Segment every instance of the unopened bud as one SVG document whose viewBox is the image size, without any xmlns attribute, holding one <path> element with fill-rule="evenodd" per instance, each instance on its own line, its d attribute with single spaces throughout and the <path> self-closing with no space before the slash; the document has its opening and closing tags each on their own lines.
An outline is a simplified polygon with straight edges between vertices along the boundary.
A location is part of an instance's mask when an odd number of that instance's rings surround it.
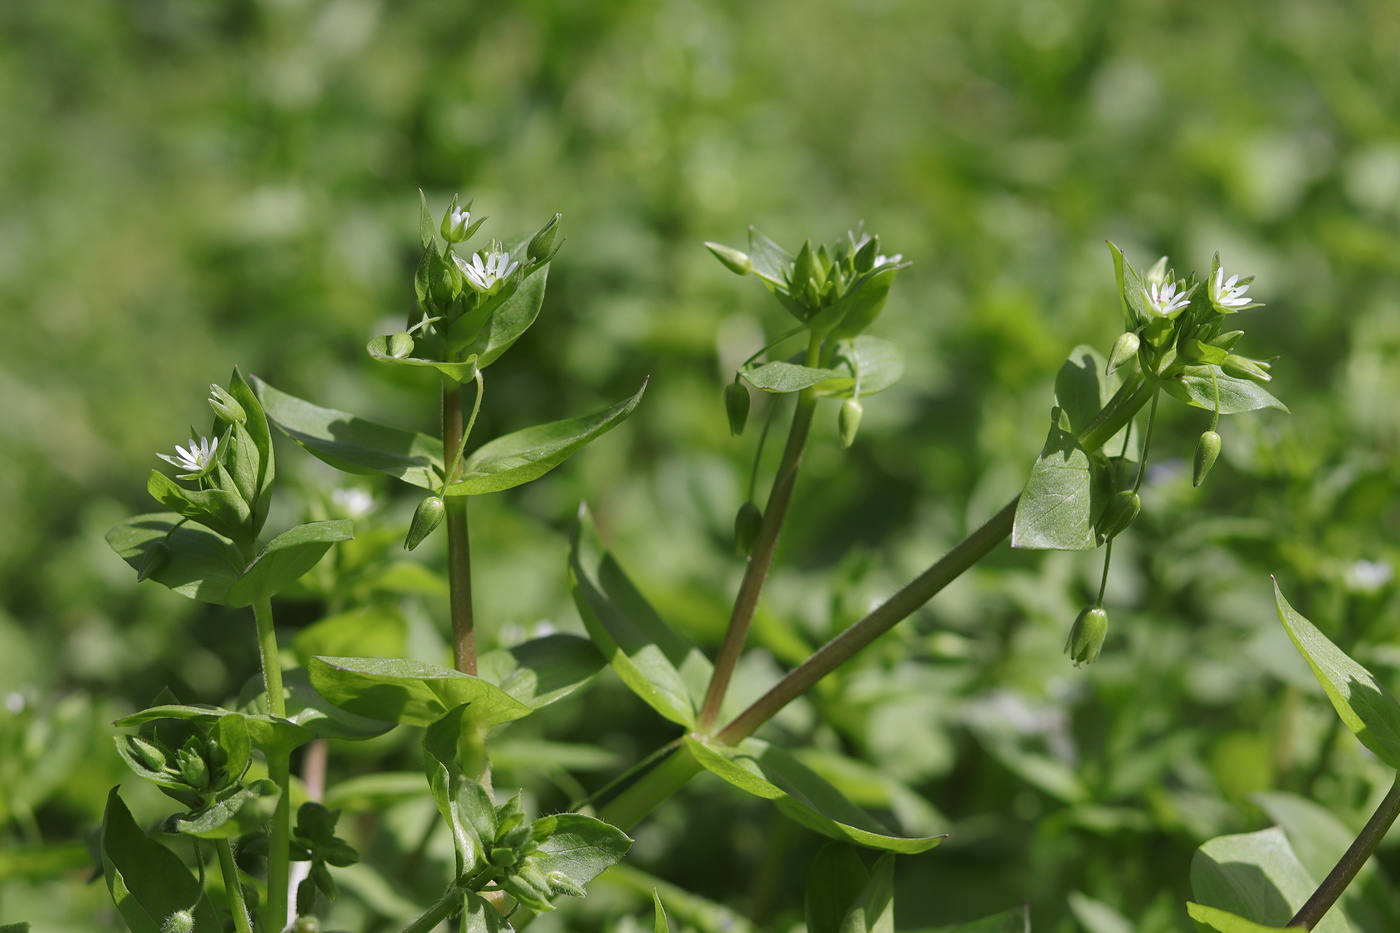
<svg viewBox="0 0 1400 933">
<path fill-rule="evenodd" d="M 471 218 L 469 213 L 470 203 L 464 207 L 459 207 L 455 195 L 453 200 L 445 214 L 440 226 L 440 233 L 445 241 L 453 244 L 462 242 L 469 238 L 468 230 Z"/>
<path fill-rule="evenodd" d="M 740 251 L 724 245 L 712 242 L 705 242 L 705 246 L 728 269 L 738 275 L 749 275 L 753 270 L 752 264 L 748 255 Z"/>
<path fill-rule="evenodd" d="M 1226 358 L 1223 364 L 1224 371 L 1233 376 L 1252 379 L 1263 382 L 1271 381 L 1272 377 L 1269 374 L 1270 364 L 1266 362 L 1242 357 L 1231 353 Z"/>
<path fill-rule="evenodd" d="M 1122 334 L 1115 342 L 1111 350 L 1106 372 L 1111 374 L 1135 357 L 1139 349 L 1140 339 L 1136 332 L 1129 331 Z"/>
<path fill-rule="evenodd" d="M 195 917 L 189 909 L 181 909 L 170 914 L 161 926 L 161 933 L 191 933 L 195 928 Z"/>
<path fill-rule="evenodd" d="M 1078 616 L 1073 625 L 1065 650 L 1076 666 L 1093 662 L 1099 655 L 1106 637 L 1108 624 L 1107 614 L 1102 608 L 1097 606 L 1084 609 Z"/>
<path fill-rule="evenodd" d="M 150 771 L 159 772 L 166 768 L 167 764 L 166 755 L 160 747 L 136 735 L 125 735 L 124 738 L 128 754 Z"/>
<path fill-rule="evenodd" d="M 534 262 L 540 262 L 550 257 L 561 217 L 561 213 L 556 213 L 532 238 L 527 248 L 527 257 Z"/>
<path fill-rule="evenodd" d="M 415 512 L 403 548 L 410 551 L 414 549 L 440 525 L 445 515 L 445 502 L 440 496 L 429 496 L 420 503 Z"/>
<path fill-rule="evenodd" d="M 841 446 L 849 449 L 853 444 L 859 428 L 863 414 L 863 407 L 857 399 L 853 398 L 844 401 L 839 411 L 838 418 L 838 427 Z"/>
<path fill-rule="evenodd" d="M 414 338 L 408 332 L 399 332 L 389 336 L 386 343 L 389 356 L 396 359 L 402 359 L 408 357 L 414 350 Z"/>
<path fill-rule="evenodd" d="M 1140 510 L 1140 496 L 1132 490 L 1122 490 L 1115 494 L 1106 507 L 1098 524 L 1098 531 L 1106 541 L 1115 537 L 1128 527 L 1136 518 Z"/>
<path fill-rule="evenodd" d="M 879 242 L 878 237 L 872 237 L 863 244 L 854 257 L 854 265 L 857 273 L 863 274 L 872 270 L 879 253 Z"/>
<path fill-rule="evenodd" d="M 745 427 L 750 405 L 750 396 L 746 387 L 737 379 L 725 387 L 724 394 L 724 403 L 731 433 L 734 437 L 742 434 Z"/>
<path fill-rule="evenodd" d="M 751 552 L 763 519 L 762 511 L 751 501 L 746 501 L 737 512 L 735 522 L 735 545 L 737 553 L 742 557 L 747 557 Z"/>
<path fill-rule="evenodd" d="M 1205 431 L 1200 437 L 1193 460 L 1193 486 L 1200 487 L 1219 455 L 1222 444 L 1220 435 L 1214 431 Z"/>
<path fill-rule="evenodd" d="M 208 401 L 216 416 L 229 424 L 238 423 L 246 423 L 247 415 L 241 404 L 224 389 L 216 384 L 210 384 L 211 396 Z"/>
<path fill-rule="evenodd" d="M 142 582 L 161 570 L 169 560 L 170 550 L 165 540 L 161 539 L 152 543 L 146 548 L 139 565 L 137 582 Z"/>
</svg>

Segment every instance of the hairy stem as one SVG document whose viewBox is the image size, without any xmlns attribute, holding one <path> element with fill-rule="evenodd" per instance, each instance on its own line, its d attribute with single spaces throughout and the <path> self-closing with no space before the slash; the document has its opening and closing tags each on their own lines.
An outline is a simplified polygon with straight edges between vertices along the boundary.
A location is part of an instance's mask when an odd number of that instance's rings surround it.
<svg viewBox="0 0 1400 933">
<path fill-rule="evenodd" d="M 251 923 L 230 841 L 226 839 L 217 839 L 215 843 L 224 883 L 227 893 L 236 933 L 252 933 Z"/>
<path fill-rule="evenodd" d="M 1395 782 L 1361 832 L 1336 865 L 1287 926 L 1311 930 L 1316 926 L 1345 890 L 1375 850 L 1400 813 L 1400 776 Z"/>
<path fill-rule="evenodd" d="M 445 503 L 448 544 L 448 570 L 454 665 L 457 670 L 474 675 L 476 671 L 476 652 L 471 590 L 471 575 L 466 496 L 446 496 Z M 443 454 L 444 464 L 450 464 L 450 473 L 443 478 L 445 486 L 454 482 L 460 463 L 458 455 L 463 445 L 463 388 L 445 379 L 442 396 Z"/>
<path fill-rule="evenodd" d="M 705 734 L 711 731 L 718 718 L 733 671 L 740 657 L 765 582 L 771 567 L 779 536 L 791 499 L 818 397 L 814 387 L 799 392 L 787 441 L 731 615 L 728 627 L 715 662 L 715 666 L 698 719 L 698 729 Z M 815 338 L 808 347 L 807 366 L 817 366 L 822 344 Z"/>
</svg>

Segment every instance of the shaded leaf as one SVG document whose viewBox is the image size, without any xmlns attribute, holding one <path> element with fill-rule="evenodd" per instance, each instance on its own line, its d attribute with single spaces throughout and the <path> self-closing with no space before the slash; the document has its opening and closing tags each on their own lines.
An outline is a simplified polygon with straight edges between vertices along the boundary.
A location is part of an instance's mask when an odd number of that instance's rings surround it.
<svg viewBox="0 0 1400 933">
<path fill-rule="evenodd" d="M 380 336 L 371 339 L 366 346 L 367 353 L 375 360 L 388 363 L 420 368 L 431 368 L 457 383 L 468 383 L 474 380 L 478 368 L 478 360 L 472 355 L 461 361 L 444 361 L 393 355 L 389 347 L 391 336 Z"/>
<path fill-rule="evenodd" d="M 846 913 L 839 927 L 839 933 L 894 933 L 893 883 L 894 853 L 887 853 L 878 859 L 870 872 L 870 876 L 859 895 Z"/>
<path fill-rule="evenodd" d="M 555 822 L 553 832 L 541 843 L 533 860 L 544 873 L 558 872 L 580 887 L 584 886 L 605 869 L 621 860 L 632 844 L 632 840 L 620 829 L 600 820 L 578 813 L 561 813 L 554 817 Z"/>
<path fill-rule="evenodd" d="M 431 725 L 452 709 L 463 704 L 472 704 L 466 718 L 483 728 L 523 718 L 532 709 L 490 682 L 451 669 L 402 659 L 339 657 L 313 657 L 308 664 L 310 680 L 317 692 L 341 708 L 365 717 L 413 725 Z"/>
<path fill-rule="evenodd" d="M 294 583 L 317 563 L 333 543 L 353 539 L 353 523 L 349 519 L 307 523 L 296 526 L 279 535 L 267 544 L 228 591 L 229 606 L 242 607 L 275 595 Z"/>
<path fill-rule="evenodd" d="M 131 517 L 118 523 L 106 535 L 107 542 L 122 559 L 139 571 L 148 548 L 165 539 L 168 545 L 168 556 L 164 564 L 150 574 L 149 578 L 184 596 L 219 605 L 229 605 L 228 592 L 241 574 L 245 562 L 239 549 L 227 538 L 200 525 L 184 521 L 175 513 L 150 513 Z"/>
<path fill-rule="evenodd" d="M 753 386 L 770 393 L 781 394 L 795 392 L 833 380 L 843 380 L 839 385 L 850 385 L 852 380 L 841 372 L 834 369 L 810 367 L 783 361 L 775 361 L 750 369 L 740 371 L 740 375 Z"/>
<path fill-rule="evenodd" d="M 842 922 L 864 888 L 869 874 L 851 846 L 842 842 L 831 841 L 824 844 L 818 851 L 809 870 L 805 895 L 805 914 L 808 933 L 840 933 Z"/>
<path fill-rule="evenodd" d="M 178 911 L 189 911 L 193 933 L 220 933 L 222 926 L 200 883 L 174 853 L 146 835 L 135 822 L 116 788 L 109 793 L 102 825 L 100 845 L 105 878 L 118 910 L 133 933 L 162 933 L 167 920 Z"/>
<path fill-rule="evenodd" d="M 539 709 L 567 696 L 588 683 L 606 663 L 590 640 L 575 635 L 551 634 L 502 650 L 486 653 L 478 658 L 478 675 L 532 709 Z"/>
<path fill-rule="evenodd" d="M 1195 900 L 1204 906 L 1217 908 L 1267 926 L 1284 927 L 1315 890 L 1315 882 L 1298 860 L 1281 828 L 1276 827 L 1255 833 L 1217 837 L 1198 848 L 1191 865 L 1191 885 Z M 1345 933 L 1350 929 L 1340 911 L 1333 908 L 1314 929 L 1320 933 Z"/>
<path fill-rule="evenodd" d="M 1287 928 L 1261 925 L 1245 919 L 1227 911 L 1188 901 L 1187 908 L 1189 916 L 1196 921 L 1207 925 L 1220 933 L 1288 933 Z"/>
<path fill-rule="evenodd" d="M 1221 415 L 1247 412 L 1267 408 L 1273 408 L 1288 412 L 1288 407 L 1253 380 L 1228 376 L 1217 366 L 1200 364 L 1183 367 L 1174 377 L 1162 380 L 1161 385 L 1169 394 L 1195 407 L 1214 411 L 1217 383 L 1219 389 Z M 1211 370 L 1215 371 L 1215 382 L 1211 377 Z"/>
</svg>

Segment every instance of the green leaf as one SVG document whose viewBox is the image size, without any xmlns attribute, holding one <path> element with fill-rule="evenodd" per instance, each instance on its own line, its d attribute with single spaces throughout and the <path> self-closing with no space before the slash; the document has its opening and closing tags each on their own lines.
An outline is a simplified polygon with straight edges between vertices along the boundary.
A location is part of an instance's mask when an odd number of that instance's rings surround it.
<svg viewBox="0 0 1400 933">
<path fill-rule="evenodd" d="M 277 787 L 272 781 L 260 780 L 239 789 L 229 796 L 193 814 L 175 816 L 165 826 L 167 832 L 198 836 L 207 839 L 232 838 L 260 830 L 267 814 L 263 812 L 252 813 L 253 819 L 238 819 L 245 807 L 260 798 L 277 796 Z"/>
<path fill-rule="evenodd" d="M 324 408 L 279 391 L 265 382 L 254 378 L 253 383 L 272 423 L 315 456 L 337 468 L 350 473 L 385 472 L 417 487 L 434 490 L 438 487 L 442 466 L 440 441 L 425 434 L 403 431 L 336 410 Z"/>
<path fill-rule="evenodd" d="M 575 635 L 552 634 L 505 649 L 484 654 L 478 658 L 478 676 L 498 686 L 506 693 L 532 709 L 539 709 L 567 696 L 588 683 L 604 665 L 604 659 L 589 640 Z"/>
<path fill-rule="evenodd" d="M 472 382 L 479 367 L 477 359 L 472 355 L 461 361 L 445 361 L 408 357 L 395 356 L 390 353 L 389 346 L 390 336 L 380 336 L 371 339 L 366 346 L 367 353 L 377 361 L 420 368 L 433 368 L 448 378 L 458 383 Z"/>
<path fill-rule="evenodd" d="M 1068 430 L 1076 434 L 1083 433 L 1117 389 L 1119 379 L 1104 375 L 1108 361 L 1091 346 L 1079 344 L 1071 353 L 1058 372 L 1055 381 L 1055 401 L 1069 419 Z"/>
<path fill-rule="evenodd" d="M 658 892 L 653 889 L 654 917 L 654 933 L 669 933 L 670 929 L 662 903 Z M 1 929 L 0 933 L 4 933 Z"/>
<path fill-rule="evenodd" d="M 851 846 L 834 840 L 824 844 L 818 851 L 809 870 L 805 895 L 805 914 L 808 933 L 840 933 L 843 921 L 865 887 L 869 874 Z"/>
<path fill-rule="evenodd" d="M 1070 891 L 1067 900 L 1072 913 L 1083 928 L 1085 933 L 1134 933 L 1134 925 L 1117 910 L 1107 904 L 1076 891 Z"/>
<path fill-rule="evenodd" d="M 297 632 L 291 642 L 300 664 L 306 665 L 312 656 L 345 656 L 400 657 L 405 654 L 407 635 L 407 623 L 400 608 L 395 604 L 369 606 L 325 618 Z"/>
<path fill-rule="evenodd" d="M 251 441 L 257 455 L 255 485 L 257 496 L 251 501 L 253 521 L 251 532 L 255 537 L 261 530 L 268 514 L 275 471 L 275 460 L 270 431 L 263 406 L 237 367 L 235 367 L 228 386 L 228 392 L 242 407 L 246 416 L 245 423 L 238 426 L 237 437 Z"/>
<path fill-rule="evenodd" d="M 752 369 L 743 370 L 739 373 L 744 379 L 757 388 L 775 394 L 798 392 L 809 387 L 832 381 L 834 389 L 849 385 L 854 381 L 835 369 L 809 367 L 788 362 L 776 361 L 767 363 Z"/>
<path fill-rule="evenodd" d="M 1241 413 L 1267 408 L 1273 408 L 1288 412 L 1288 407 L 1253 380 L 1228 376 L 1217 366 L 1201 364 L 1185 366 L 1173 377 L 1161 380 L 1161 385 L 1169 394 L 1193 406 L 1211 411 L 1215 411 L 1216 387 L 1218 383 L 1220 402 L 1220 413 L 1224 415 Z M 1215 382 L 1211 376 L 1212 369 L 1215 374 Z"/>
<path fill-rule="evenodd" d="M 1013 525 L 1012 546 L 1018 548 L 1077 550 L 1093 549 L 1096 545 L 1094 522 L 1094 473 L 1089 455 L 1080 444 L 1076 435 L 1053 423 L 1019 500 Z"/>
<path fill-rule="evenodd" d="M 180 911 L 190 911 L 194 933 L 220 933 L 223 926 L 198 881 L 175 854 L 142 832 L 114 787 L 109 794 L 103 820 L 100 843 L 104 874 L 118 910 L 133 933 L 161 933 L 168 918 Z"/>
<path fill-rule="evenodd" d="M 1245 919 L 1227 911 L 1191 902 L 1186 905 L 1189 916 L 1194 920 L 1207 925 L 1220 933 L 1290 933 L 1286 928 L 1262 925 Z"/>
<path fill-rule="evenodd" d="M 371 738 L 387 732 L 394 726 L 393 722 L 356 715 L 329 702 L 312 687 L 308 673 L 304 667 L 283 671 L 283 683 L 287 720 L 303 728 L 316 737 L 355 740 Z M 258 698 L 260 705 L 265 703 L 265 694 L 259 691 Z"/>
<path fill-rule="evenodd" d="M 468 815 L 481 810 L 480 800 L 468 801 L 464 808 L 463 793 L 478 797 L 485 793 L 476 782 L 466 779 L 460 767 L 460 743 L 464 729 L 471 725 L 463 720 L 467 707 L 464 703 L 448 711 L 428 727 L 423 738 L 424 766 L 431 793 L 439 811 L 450 827 L 461 870 L 472 871 L 483 856 L 483 834 Z M 490 834 L 486 834 L 486 844 L 492 842 Z"/>
<path fill-rule="evenodd" d="M 620 829 L 602 821 L 579 813 L 562 813 L 556 815 L 553 831 L 540 845 L 532 861 L 546 874 L 558 872 L 580 887 L 584 886 L 605 869 L 621 860 L 632 844 L 632 840 Z"/>
<path fill-rule="evenodd" d="M 1316 889 L 1315 882 L 1294 854 L 1282 829 L 1276 827 L 1255 833 L 1217 837 L 1198 848 L 1191 865 L 1192 894 L 1200 904 L 1236 914 L 1267 926 L 1284 927 Z M 1339 911 L 1333 908 L 1314 929 L 1319 933 L 1347 933 L 1349 927 Z"/>
<path fill-rule="evenodd" d="M 834 361 L 834 367 L 848 369 L 852 374 L 852 378 L 842 381 L 847 383 L 839 388 L 823 387 L 822 394 L 831 397 L 840 398 L 863 397 L 875 394 L 891 387 L 902 377 L 904 370 L 903 357 L 896 344 L 891 340 L 867 335 L 862 335 L 850 341 L 843 341 Z"/>
<path fill-rule="evenodd" d="M 22 921 L 20 922 L 8 923 L 0 924 L 0 933 L 29 933 L 31 926 L 29 922 Z"/>
<path fill-rule="evenodd" d="M 234 492 L 216 488 L 200 490 L 188 490 L 160 472 L 153 470 L 148 476 L 147 491 L 158 503 L 188 519 L 202 523 L 218 533 L 235 540 L 249 539 L 252 534 L 247 524 L 252 512 L 246 502 Z"/>
<path fill-rule="evenodd" d="M 314 736 L 310 731 L 287 719 L 276 719 L 264 714 L 253 714 L 210 706 L 182 704 L 164 704 L 145 709 L 117 720 L 112 724 L 119 728 L 126 728 L 161 719 L 169 719 L 207 723 L 212 723 L 227 715 L 235 715 L 243 717 L 251 740 L 265 751 L 289 751 L 311 740 Z"/>
<path fill-rule="evenodd" d="M 106 540 L 113 550 L 134 569 L 139 570 L 148 548 L 161 541 L 168 544 L 168 557 L 163 565 L 150 574 L 150 578 L 184 596 L 219 605 L 229 605 L 229 591 L 242 572 L 244 560 L 240 551 L 230 540 L 200 525 L 182 521 L 177 513 L 149 513 L 131 517 L 120 522 L 107 533 Z"/>
<path fill-rule="evenodd" d="M 447 487 L 445 495 L 477 495 L 505 490 L 536 479 L 556 467 L 576 451 L 610 430 L 630 415 L 642 397 L 647 385 L 645 381 L 634 395 L 608 408 L 588 415 L 527 428 L 495 439 L 474 451 L 465 461 L 461 478 Z"/>
<path fill-rule="evenodd" d="M 773 241 L 758 231 L 756 227 L 749 226 L 749 249 L 748 254 L 753 268 L 753 272 L 766 280 L 773 285 L 781 287 L 785 286 L 792 271 L 795 259 Z"/>
<path fill-rule="evenodd" d="M 479 895 L 471 891 L 464 891 L 464 933 L 510 933 L 513 929 L 496 907 Z"/>
<path fill-rule="evenodd" d="M 426 196 L 420 187 L 420 213 L 419 232 L 421 248 L 425 250 L 433 243 L 436 228 L 426 200 Z"/>
<path fill-rule="evenodd" d="M 484 728 L 523 718 L 532 708 L 487 681 L 451 669 L 400 659 L 341 657 L 313 657 L 307 665 L 311 683 L 320 694 L 341 708 L 365 717 L 420 726 L 432 725 L 451 709 L 463 704 L 471 704 L 467 717 L 477 726 Z"/>
<path fill-rule="evenodd" d="M 846 799 L 828 783 L 787 753 L 760 740 L 751 738 L 734 747 L 708 744 L 702 736 L 686 735 L 686 746 L 701 766 L 744 791 L 773 801 L 790 818 L 822 835 L 890 852 L 913 854 L 934 848 L 945 836 L 898 837 Z"/>
<path fill-rule="evenodd" d="M 665 718 L 688 728 L 695 725 L 697 713 L 712 673 L 712 665 L 702 652 L 670 627 L 657 614 L 608 552 L 602 550 L 593 522 L 582 506 L 570 537 L 570 587 L 592 641 L 628 687 Z"/>
<path fill-rule="evenodd" d="M 864 887 L 847 912 L 839 927 L 839 933 L 894 933 L 893 888 L 894 853 L 886 853 L 877 860 Z"/>
<path fill-rule="evenodd" d="M 535 321 L 541 308 L 546 288 L 548 267 L 543 266 L 522 281 L 516 290 L 490 317 L 477 335 L 464 349 L 467 354 L 476 356 L 476 366 L 482 370 L 498 359 Z M 530 264 L 527 253 L 529 238 L 524 236 L 510 250 L 513 259 L 525 265 Z"/>
<path fill-rule="evenodd" d="M 897 266 L 886 265 L 860 279 L 854 286 L 832 309 L 839 310 L 840 318 L 829 335 L 837 339 L 856 337 L 877 318 L 886 303 L 889 290 L 899 270 Z M 813 321 L 814 330 L 820 331 L 819 325 Z"/>
<path fill-rule="evenodd" d="M 1010 909 L 957 927 L 950 933 L 1030 933 L 1031 929 L 1028 907 Z"/>
<path fill-rule="evenodd" d="M 1278 615 L 1292 641 L 1309 665 L 1343 722 L 1367 748 L 1391 768 L 1400 769 L 1400 705 L 1377 682 L 1368 670 L 1353 660 L 1289 605 L 1282 595 L 1275 580 L 1274 585 Z"/>
<path fill-rule="evenodd" d="M 317 563 L 333 543 L 353 539 L 353 522 L 348 519 L 307 523 L 296 526 L 274 538 L 254 559 L 228 592 L 229 606 L 242 607 L 275 595 L 294 583 Z"/>
</svg>

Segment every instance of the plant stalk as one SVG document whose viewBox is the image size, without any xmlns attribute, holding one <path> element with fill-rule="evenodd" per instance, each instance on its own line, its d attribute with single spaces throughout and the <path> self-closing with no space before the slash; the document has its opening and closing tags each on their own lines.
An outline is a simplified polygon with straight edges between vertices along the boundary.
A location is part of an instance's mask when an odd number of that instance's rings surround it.
<svg viewBox="0 0 1400 933">
<path fill-rule="evenodd" d="M 215 843 L 225 887 L 227 892 L 236 933 L 252 933 L 251 922 L 234 858 L 231 844 L 228 839 L 217 839 Z"/>
<path fill-rule="evenodd" d="M 778 540 L 792 496 L 818 398 L 815 388 L 807 388 L 799 393 L 787 441 L 739 590 L 736 596 L 728 627 L 716 659 L 714 669 L 698 719 L 698 731 L 708 734 L 716 724 L 735 667 L 739 659 L 767 577 L 770 572 Z M 805 365 L 815 367 L 820 358 L 821 342 L 814 338 L 809 344 Z"/>
<path fill-rule="evenodd" d="M 1342 894 L 1377 847 L 1400 813 L 1400 775 L 1361 832 L 1336 865 L 1287 926 L 1311 930 L 1318 924 Z"/>
<path fill-rule="evenodd" d="M 291 822 L 290 779 L 290 751 L 285 749 L 268 749 L 266 753 L 269 776 L 278 789 L 279 795 L 272 819 L 267 866 L 267 900 L 264 923 L 268 931 L 280 931 L 287 925 L 288 919 Z M 270 599 L 264 598 L 253 603 L 258 633 L 258 640 L 267 693 L 269 715 L 277 719 L 286 719 L 285 697 Z"/>
<path fill-rule="evenodd" d="M 445 505 L 448 540 L 448 571 L 454 664 L 456 670 L 472 675 L 476 674 L 476 652 L 471 590 L 471 573 L 466 496 L 445 496 Z M 452 472 L 443 479 L 446 486 L 453 482 L 460 467 L 459 453 L 463 443 L 463 387 L 444 379 L 442 395 L 443 461 Z"/>
</svg>

